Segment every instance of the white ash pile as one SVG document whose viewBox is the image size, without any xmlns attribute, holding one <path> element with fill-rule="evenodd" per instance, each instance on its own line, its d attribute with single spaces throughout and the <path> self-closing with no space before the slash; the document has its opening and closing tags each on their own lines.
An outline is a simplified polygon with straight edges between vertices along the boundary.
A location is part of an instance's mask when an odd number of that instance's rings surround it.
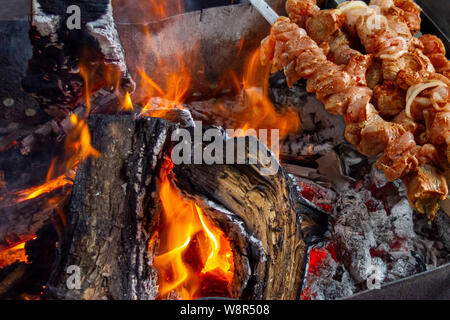
<svg viewBox="0 0 450 320">
<path fill-rule="evenodd" d="M 406 199 L 402 200 L 392 208 L 390 216 L 388 215 L 381 202 L 373 198 L 369 191 L 364 190 L 358 191 L 351 190 L 341 195 L 332 211 L 333 223 L 333 240 L 337 242 L 339 250 L 339 258 L 349 271 L 356 284 L 364 288 L 371 288 L 375 284 L 380 284 L 386 281 L 391 281 L 406 277 L 422 270 L 420 262 L 412 254 L 415 235 L 413 229 L 412 211 Z"/>
<path fill-rule="evenodd" d="M 388 183 L 380 172 L 373 170 L 358 182 L 348 184 L 346 189 L 341 187 L 336 193 L 336 201 L 330 205 L 331 226 L 329 232 L 329 242 L 321 247 L 311 249 L 306 288 L 303 292 L 303 299 L 331 299 L 342 298 L 367 289 L 377 289 L 383 284 L 410 276 L 438 266 L 450 261 L 449 238 L 450 218 L 442 211 L 431 224 L 422 216 L 413 212 L 404 193 L 404 186 L 400 183 Z"/>
</svg>

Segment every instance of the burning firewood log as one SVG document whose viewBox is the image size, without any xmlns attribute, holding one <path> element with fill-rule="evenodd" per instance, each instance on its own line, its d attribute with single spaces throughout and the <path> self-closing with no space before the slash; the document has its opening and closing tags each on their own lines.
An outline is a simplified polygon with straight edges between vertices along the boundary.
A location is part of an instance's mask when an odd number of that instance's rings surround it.
<svg viewBox="0 0 450 320">
<path fill-rule="evenodd" d="M 2 255 L 8 254 L 8 251 L 0 251 L 0 299 L 5 300 L 17 299 L 30 300 L 35 300 L 39 298 L 53 268 L 55 260 L 58 237 L 57 233 L 51 223 L 47 223 L 37 231 L 35 236 L 27 241 L 10 249 L 20 258 L 13 263 L 6 266 L 2 265 Z"/>
<path fill-rule="evenodd" d="M 63 141 L 72 128 L 70 123 L 70 119 L 73 113 L 81 119 L 88 109 L 86 102 L 79 102 L 73 106 L 71 113 L 68 113 L 64 118 L 60 119 L 56 118 L 29 130 L 24 130 L 20 128 L 8 135 L 0 137 L 0 153 L 17 146 L 23 155 L 29 155 L 38 150 L 41 143 L 45 141 Z M 90 113 L 103 113 L 107 114 L 119 111 L 121 107 L 122 102 L 117 95 L 104 89 L 99 89 L 90 99 Z"/>
<path fill-rule="evenodd" d="M 8 194 L 0 203 L 0 251 L 5 250 L 10 247 L 22 242 L 27 241 L 39 230 L 47 223 L 51 220 L 56 208 L 60 206 L 65 199 L 65 195 L 68 189 L 66 184 L 59 186 L 48 192 L 43 193 L 29 199 L 24 199 L 28 196 L 21 198 L 16 194 Z"/>
<path fill-rule="evenodd" d="M 33 56 L 29 63 L 27 76 L 23 81 L 23 87 L 35 97 L 47 113 L 58 119 L 63 119 L 74 108 L 85 92 L 83 88 L 87 87 L 89 82 L 89 89 L 95 90 L 104 87 L 113 87 L 133 91 L 135 85 L 127 69 L 124 52 L 114 22 L 111 1 L 59 1 L 57 5 L 52 1 L 42 0 L 32 0 L 31 28 L 30 36 L 33 47 Z M 79 14 L 80 25 L 75 22 Z"/>
<path fill-rule="evenodd" d="M 303 235 L 307 236 L 320 220 L 326 225 L 326 219 L 320 210 L 299 197 L 292 181 L 282 168 L 273 176 L 262 176 L 263 163 L 243 164 L 204 165 L 174 164 L 168 159 L 173 143 L 170 138 L 177 126 L 163 119 L 93 115 L 88 123 L 92 133 L 92 146 L 100 151 L 103 157 L 87 159 L 78 170 L 69 207 L 66 232 L 60 247 L 58 264 L 48 284 L 47 297 L 85 299 L 144 299 L 212 296 L 216 295 L 237 298 L 270 299 L 297 299 L 300 293 L 307 245 Z M 171 205 L 192 206 L 191 214 L 198 215 L 202 226 L 198 231 L 194 225 L 181 223 L 187 217 L 177 211 L 177 222 L 181 233 L 193 228 L 187 242 L 183 241 L 169 251 L 167 237 L 171 234 L 168 210 Z M 221 251 L 229 248 L 227 254 L 220 254 L 221 259 L 228 258 L 229 269 L 219 272 L 218 268 L 199 272 L 198 265 L 207 264 L 200 248 L 211 239 L 214 232 Z M 188 279 L 175 285 L 177 272 L 164 269 L 166 257 L 178 254 Z M 68 278 L 67 270 L 68 266 L 78 266 L 80 271 L 80 290 L 68 290 L 66 283 Z M 169 201 L 165 200 L 165 192 L 169 192 Z M 172 265 L 178 259 L 169 259 Z"/>
</svg>

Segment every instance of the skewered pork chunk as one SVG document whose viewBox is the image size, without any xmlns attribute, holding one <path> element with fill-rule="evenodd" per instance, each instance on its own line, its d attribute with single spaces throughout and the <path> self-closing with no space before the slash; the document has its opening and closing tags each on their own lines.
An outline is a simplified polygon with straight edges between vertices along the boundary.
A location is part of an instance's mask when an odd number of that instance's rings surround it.
<svg viewBox="0 0 450 320">
<path fill-rule="evenodd" d="M 410 203 L 414 209 L 421 213 L 426 214 L 430 221 L 433 220 L 439 208 L 439 203 L 435 199 L 446 200 L 448 193 L 448 185 L 445 176 L 441 174 L 431 165 L 425 165 L 418 168 L 416 172 L 410 174 L 402 179 L 406 186 L 407 194 Z"/>
<path fill-rule="evenodd" d="M 411 34 L 415 34 L 416 32 L 420 30 L 421 20 L 420 16 L 421 12 L 422 11 L 420 7 L 411 0 L 394 0 L 394 3 L 396 7 L 402 9 L 404 13 L 403 18 L 410 30 Z"/>
<path fill-rule="evenodd" d="M 385 80 L 395 81 L 399 72 L 402 70 L 407 70 L 422 76 L 423 77 L 429 73 L 434 73 L 435 70 L 430 60 L 420 50 L 416 49 L 412 52 L 408 52 L 404 54 L 397 59 L 393 60 L 389 59 L 384 59 L 382 63 L 383 75 Z"/>
<path fill-rule="evenodd" d="M 431 127 L 429 131 L 429 141 L 435 145 L 446 145 L 446 155 L 449 162 L 450 162 L 450 110 L 446 110 L 448 111 L 439 112 L 435 114 Z"/>
<path fill-rule="evenodd" d="M 312 16 L 315 13 L 321 11 L 317 4 L 316 0 L 286 0 L 286 10 L 288 13 L 290 19 L 295 23 L 304 29 L 307 18 Z"/>
<path fill-rule="evenodd" d="M 370 156 L 376 155 L 384 149 L 388 143 L 404 133 L 405 131 L 401 125 L 384 121 L 377 113 L 373 105 L 369 103 L 373 92 L 365 84 L 365 79 L 361 79 L 367 70 L 369 56 L 354 56 L 355 65 L 351 63 L 347 66 L 339 66 L 329 61 L 314 41 L 306 35 L 305 31 L 285 17 L 281 17 L 275 24 L 272 29 L 271 35 L 262 42 L 262 63 L 272 62 L 275 70 L 284 69 L 289 87 L 300 78 L 307 78 L 307 91 L 315 92 L 318 99 L 324 102 L 325 106 L 329 112 L 342 115 L 349 126 L 346 133 L 348 139 L 364 154 Z"/>
<path fill-rule="evenodd" d="M 363 1 L 346 1 L 337 7 L 345 14 L 345 25 L 348 31 L 359 38 L 368 53 L 371 53 L 383 59 L 387 58 L 394 59 L 408 51 L 410 41 L 412 37 L 407 25 L 405 22 L 392 16 L 386 16 L 382 14 L 380 7 L 376 6 L 367 6 Z"/>
<path fill-rule="evenodd" d="M 419 39 L 423 45 L 423 53 L 427 55 L 427 56 L 431 54 L 440 54 L 445 55 L 446 51 L 443 43 L 439 38 L 434 35 L 428 34 L 424 34 L 426 35 L 422 35 Z"/>
<path fill-rule="evenodd" d="M 369 6 L 378 6 L 383 14 L 389 19 L 399 21 L 407 25 L 412 35 L 413 35 L 420 30 L 421 18 L 420 19 L 421 8 L 414 3 L 413 1 L 409 0 L 371 0 Z"/>
<path fill-rule="evenodd" d="M 445 48 L 441 40 L 437 37 L 433 35 L 426 34 L 419 38 L 419 39 L 423 45 L 423 53 L 428 57 L 435 68 L 437 72 L 445 76 L 450 79 L 450 61 L 445 57 L 446 52 Z"/>
<path fill-rule="evenodd" d="M 351 40 L 349 36 L 341 30 L 343 26 L 345 19 L 342 11 L 334 9 L 326 10 L 313 11 L 302 10 L 301 8 L 308 5 L 311 1 L 307 0 L 288 1 L 286 7 L 290 17 L 295 15 L 296 19 L 292 21 L 302 21 L 296 24 L 303 28 L 305 28 L 309 36 L 321 46 L 327 43 L 330 49 L 331 60 L 337 64 L 348 64 L 351 57 L 355 55 L 360 55 L 361 53 L 351 47 Z M 302 15 L 301 19 L 298 17 Z"/>
<path fill-rule="evenodd" d="M 359 134 L 360 138 L 359 142 L 356 146 L 359 152 L 367 156 L 376 156 L 382 152 L 400 136 L 405 132 L 404 128 L 400 125 L 395 123 L 385 121 L 378 115 L 374 115 L 366 121 L 357 124 L 361 127 Z M 346 129 L 346 138 L 349 139 L 349 131 Z"/>
<path fill-rule="evenodd" d="M 405 184 L 408 198 L 412 207 L 419 212 L 427 215 L 431 221 L 439 208 L 438 201 L 446 199 L 448 194 L 448 187 L 446 178 L 444 174 L 436 169 L 442 161 L 439 153 L 434 146 L 430 144 L 426 144 L 422 146 L 417 146 L 411 132 L 407 132 L 391 144 L 377 161 L 376 165 L 379 169 L 383 170 L 387 179 L 393 181 L 401 178 Z"/>
<path fill-rule="evenodd" d="M 385 10 L 390 8 L 394 6 L 395 5 L 393 0 L 371 0 L 370 3 L 370 5 L 376 6 L 380 7 L 381 10 Z"/>
<path fill-rule="evenodd" d="M 329 42 L 334 39 L 334 34 L 341 29 L 344 23 L 345 18 L 341 10 L 330 9 L 328 10 L 321 10 L 315 13 L 310 17 L 306 20 L 305 29 L 310 37 L 320 45 L 323 42 Z"/>
<path fill-rule="evenodd" d="M 335 35 L 334 39 L 331 41 L 329 43 L 331 55 L 331 60 L 339 65 L 342 64 L 347 65 L 352 57 L 357 55 L 361 55 L 361 53 L 351 47 L 352 40 L 350 38 L 348 34 L 339 30 Z M 315 17 L 311 18 L 312 19 Z"/>
<path fill-rule="evenodd" d="M 373 99 L 376 106 L 381 116 L 385 119 L 391 119 L 396 116 L 402 111 L 404 110 L 406 101 L 406 92 L 399 87 L 392 81 L 384 81 L 383 85 L 378 85 L 374 88 L 373 93 Z"/>
<path fill-rule="evenodd" d="M 347 124 L 346 133 L 347 140 L 356 146 L 360 152 L 368 156 L 373 156 L 385 151 L 383 157 L 378 161 L 377 165 L 384 170 L 388 178 L 402 178 L 406 185 L 410 202 L 413 207 L 419 211 L 426 213 L 430 218 L 434 216 L 438 208 L 438 201 L 446 197 L 448 192 L 446 179 L 435 166 L 436 153 L 434 145 L 426 144 L 422 146 L 416 144 L 413 134 L 405 129 L 402 124 L 383 120 L 370 102 L 372 91 L 365 84 L 366 80 L 358 77 L 362 71 L 366 72 L 368 65 L 364 66 L 359 70 L 352 70 L 349 66 L 335 64 L 328 60 L 321 48 L 309 37 L 305 31 L 285 17 L 280 17 L 272 27 L 271 34 L 262 42 L 261 55 L 261 60 L 263 64 L 272 63 L 273 71 L 284 69 L 289 87 L 300 78 L 307 78 L 307 91 L 315 92 L 318 99 L 324 103 L 327 110 L 332 113 L 343 115 Z M 400 148 L 401 142 L 404 149 L 401 155 L 397 152 Z M 359 55 L 366 59 L 370 56 Z"/>
<path fill-rule="evenodd" d="M 358 35 L 356 28 L 357 23 L 360 17 L 376 12 L 371 9 L 362 1 L 347 1 L 338 6 L 338 9 L 344 13 L 345 19 L 345 26 L 347 30 L 355 39 Z"/>
<path fill-rule="evenodd" d="M 401 125 L 402 125 L 405 130 L 410 132 L 415 136 L 416 140 L 420 140 L 419 135 L 420 135 L 425 131 L 425 127 L 424 125 L 420 123 L 415 121 L 406 115 L 405 109 L 404 111 L 403 109 L 392 121 Z"/>
<path fill-rule="evenodd" d="M 416 171 L 419 166 L 427 164 L 434 165 L 438 165 L 441 159 L 437 150 L 432 144 L 426 144 L 422 146 L 418 146 L 415 141 L 414 135 L 410 132 L 406 132 L 395 140 L 396 141 L 388 146 L 381 157 L 377 161 L 376 166 L 385 172 L 386 178 L 391 181 L 394 181 Z"/>
</svg>

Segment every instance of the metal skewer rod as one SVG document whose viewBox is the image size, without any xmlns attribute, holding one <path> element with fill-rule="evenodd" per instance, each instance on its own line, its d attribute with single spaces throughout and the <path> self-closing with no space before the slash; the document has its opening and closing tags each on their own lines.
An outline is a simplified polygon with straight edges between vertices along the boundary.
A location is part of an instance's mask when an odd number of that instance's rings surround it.
<svg viewBox="0 0 450 320">
<path fill-rule="evenodd" d="M 275 23 L 279 16 L 264 0 L 249 0 L 249 1 L 255 8 L 271 25 Z"/>
</svg>

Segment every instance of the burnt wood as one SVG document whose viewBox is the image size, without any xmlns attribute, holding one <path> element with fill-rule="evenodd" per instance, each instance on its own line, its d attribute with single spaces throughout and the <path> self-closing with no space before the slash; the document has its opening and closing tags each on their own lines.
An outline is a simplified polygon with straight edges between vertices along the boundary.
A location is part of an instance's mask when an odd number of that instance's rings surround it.
<svg viewBox="0 0 450 320">
<path fill-rule="evenodd" d="M 112 8 L 110 0 L 90 1 L 64 1 L 32 0 L 32 6 L 30 38 L 33 49 L 33 55 L 29 62 L 27 75 L 22 82 L 24 89 L 35 97 L 45 111 L 54 117 L 63 119 L 82 97 L 83 98 L 85 82 L 79 66 L 84 66 L 88 73 L 89 85 L 89 91 L 95 91 L 102 87 L 114 87 L 130 91 L 134 91 L 134 83 L 128 72 L 125 61 L 125 55 L 115 26 Z M 81 29 L 68 29 L 66 20 L 72 15 L 65 12 L 70 5 L 76 5 L 80 8 L 81 16 Z"/>
<path fill-rule="evenodd" d="M 197 204 L 202 199 L 207 199 L 215 205 L 211 207 L 223 208 L 230 213 L 225 221 L 222 214 L 222 222 L 218 223 L 224 230 L 231 230 L 227 234 L 240 239 L 247 244 L 247 256 L 251 271 L 245 288 L 238 297 L 246 299 L 298 299 L 300 291 L 307 246 L 302 229 L 302 215 L 308 216 L 316 211 L 301 198 L 291 179 L 281 166 L 275 175 L 264 175 L 262 169 L 266 167 L 258 158 L 257 164 L 248 164 L 249 151 L 247 142 L 246 147 L 246 154 L 247 164 L 220 164 L 206 165 L 184 164 L 173 167 L 178 187 L 189 197 L 197 198 Z M 318 224 L 309 217 L 304 227 L 309 233 L 309 228 Z M 236 234 L 230 225 L 244 225 L 245 232 L 241 231 Z M 240 270 L 246 263 L 235 263 L 238 267 L 236 271 L 242 275 L 246 275 L 246 271 Z M 253 137 L 234 138 L 236 148 L 238 140 L 246 139 L 248 143 Z M 217 221 L 217 215 L 211 215 L 210 209 L 207 213 L 213 221 Z M 266 147 L 257 141 L 258 145 L 269 153 Z M 272 161 L 277 161 L 272 154 Z"/>
<path fill-rule="evenodd" d="M 48 290 L 47 297 L 61 299 L 154 299 L 158 297 L 158 272 L 152 266 L 153 257 L 157 254 L 157 241 L 148 249 L 149 241 L 159 225 L 161 205 L 158 195 L 158 177 L 163 159 L 168 156 L 173 144 L 170 137 L 176 126 L 165 120 L 153 118 L 135 118 L 131 116 L 116 116 L 92 115 L 89 121 L 93 147 L 101 151 L 102 157 L 85 160 L 78 170 L 69 207 L 65 234 L 59 250 L 57 266 L 47 286 Z M 302 225 L 302 214 L 309 214 L 311 210 L 298 197 L 298 193 L 288 175 L 281 169 L 273 176 L 261 175 L 262 163 L 255 165 L 180 165 L 173 168 L 179 190 L 188 198 L 195 200 L 212 222 L 223 231 L 229 239 L 235 258 L 235 275 L 230 289 L 232 298 L 265 299 L 295 299 L 299 297 L 307 246 L 303 238 Z M 81 275 L 81 290 L 68 290 L 66 283 L 70 275 L 65 272 L 70 265 L 80 266 Z M 174 298 L 177 294 L 169 294 L 168 298 Z"/>
<path fill-rule="evenodd" d="M 147 245 L 154 223 L 155 216 L 146 212 L 143 208 L 153 207 L 152 193 L 155 186 L 155 175 L 172 125 L 164 120 L 152 118 L 136 120 L 130 116 L 105 116 L 95 115 L 90 118 L 89 123 L 91 129 L 92 145 L 103 154 L 99 159 L 87 159 L 79 168 L 70 203 L 65 234 L 60 249 L 58 263 L 48 284 L 48 296 L 60 299 L 153 299 L 156 295 L 156 276 L 151 268 Z M 66 283 L 68 276 L 66 270 L 69 265 L 79 266 L 81 270 L 81 290 L 68 290 Z"/>
<path fill-rule="evenodd" d="M 52 119 L 40 125 L 25 129 L 20 127 L 7 135 L 0 137 L 0 152 L 3 152 L 15 146 L 15 141 L 18 144 L 21 154 L 26 155 L 32 154 L 36 151 L 42 149 L 42 144 L 45 142 L 63 141 L 72 127 L 70 123 L 70 118 L 73 112 L 80 118 L 84 117 L 87 110 L 86 103 L 78 103 L 71 107 L 72 111 L 63 118 L 59 119 Z M 122 105 L 121 99 L 115 94 L 103 89 L 101 89 L 91 97 L 91 113 L 109 114 L 119 111 Z"/>
<path fill-rule="evenodd" d="M 13 195 L 7 195 L 0 203 L 0 251 L 4 250 L 21 242 L 29 240 L 32 237 L 47 223 L 51 221 L 54 214 L 55 209 L 64 203 L 66 193 L 71 190 L 69 186 L 63 188 L 59 188 L 33 199 L 16 203 L 14 199 Z M 53 198 L 55 201 L 48 201 Z"/>
<path fill-rule="evenodd" d="M 50 274 L 54 267 L 58 239 L 58 235 L 52 223 L 48 223 L 41 228 L 36 234 L 36 238 L 28 241 L 25 245 L 25 250 L 27 257 L 27 263 L 21 262 L 17 262 L 0 270 L 0 300 L 22 300 L 27 299 L 35 300 L 39 299 L 42 291 L 49 278 Z"/>
</svg>

